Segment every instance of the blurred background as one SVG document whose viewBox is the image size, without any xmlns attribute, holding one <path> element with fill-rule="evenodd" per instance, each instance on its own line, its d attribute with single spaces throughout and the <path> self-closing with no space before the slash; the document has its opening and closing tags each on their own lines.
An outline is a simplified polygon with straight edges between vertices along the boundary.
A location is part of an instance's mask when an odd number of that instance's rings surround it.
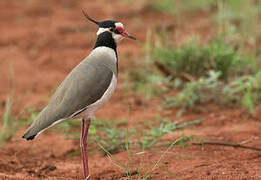
<svg viewBox="0 0 261 180">
<path fill-rule="evenodd" d="M 133 0 L 95 0 L 91 1 L 57 0 L 0 0 L 0 6 L 0 179 L 83 179 L 82 174 L 79 145 L 80 127 L 80 120 L 70 120 L 50 129 L 31 142 L 25 142 L 21 137 L 26 129 L 45 105 L 54 91 L 70 71 L 90 53 L 96 40 L 97 27 L 86 20 L 82 14 L 81 9 L 85 10 L 90 16 L 98 21 L 110 19 L 122 22 L 128 32 L 136 36 L 137 42 L 126 39 L 118 45 L 119 67 L 119 80 L 116 91 L 110 101 L 96 113 L 96 117 L 91 126 L 88 150 L 91 175 L 92 179 L 206 179 L 261 178 L 261 158 L 257 151 L 236 149 L 232 147 L 214 146 L 202 146 L 194 144 L 209 141 L 227 142 L 256 147 L 261 147 L 261 104 L 261 0 Z"/>
</svg>

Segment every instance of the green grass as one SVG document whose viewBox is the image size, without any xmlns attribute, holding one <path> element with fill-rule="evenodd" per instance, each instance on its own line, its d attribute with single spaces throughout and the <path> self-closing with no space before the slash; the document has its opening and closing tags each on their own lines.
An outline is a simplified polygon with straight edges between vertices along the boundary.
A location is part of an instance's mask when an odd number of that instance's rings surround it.
<svg viewBox="0 0 261 180">
<path fill-rule="evenodd" d="M 172 78 L 178 77 L 185 78 L 191 77 L 195 79 L 200 77 L 207 76 L 208 70 L 213 70 L 221 73 L 220 78 L 224 79 L 228 79 L 228 77 L 235 74 L 242 73 L 245 71 L 248 66 L 254 66 L 253 63 L 254 62 L 251 56 L 245 56 L 241 55 L 232 45 L 224 41 L 222 37 L 218 37 L 207 43 L 209 44 L 201 45 L 197 40 L 190 40 L 182 45 L 181 47 L 163 47 L 159 48 L 155 47 L 153 50 L 153 60 L 159 64 L 164 67 L 165 71 L 167 70 Z"/>
<path fill-rule="evenodd" d="M 187 142 L 193 138 L 191 136 L 187 136 L 183 135 L 177 140 L 173 142 L 174 141 L 165 141 L 163 138 L 164 135 L 172 133 L 176 130 L 181 129 L 194 124 L 200 123 L 203 120 L 196 120 L 194 121 L 181 123 L 181 121 L 170 122 L 169 120 L 164 119 L 159 125 L 153 125 L 148 129 L 144 128 L 142 133 L 139 129 L 132 128 L 130 132 L 129 129 L 128 120 L 126 121 L 125 132 L 124 130 L 125 137 L 120 144 L 124 145 L 124 147 L 120 146 L 120 148 L 125 148 L 121 150 L 126 150 L 127 158 L 126 162 L 122 162 L 118 160 L 114 157 L 112 152 L 102 144 L 101 145 L 99 138 L 101 137 L 96 137 L 95 140 L 96 142 L 111 161 L 114 165 L 121 169 L 128 179 L 132 179 L 132 174 L 137 174 L 138 178 L 143 180 L 148 179 L 153 171 L 157 168 L 159 168 L 159 165 L 163 158 L 166 153 L 175 145 L 179 145 L 183 147 L 186 146 Z M 166 147 L 168 148 L 163 152 L 158 160 L 152 164 L 152 166 L 149 171 L 141 172 L 144 166 L 151 166 L 151 164 L 144 164 L 142 155 L 146 154 L 146 149 L 157 148 L 163 148 Z M 134 160 L 138 158 L 141 161 L 138 163 Z M 164 171 L 168 173 L 173 177 L 173 173 Z M 135 152 L 140 149 L 142 151 Z"/>
<path fill-rule="evenodd" d="M 209 76 L 205 78 L 203 77 L 196 80 L 197 81 L 188 82 L 184 84 L 184 88 L 174 96 L 173 97 L 169 97 L 165 99 L 165 102 L 168 107 L 176 106 L 181 108 L 181 110 L 192 108 L 201 103 L 212 101 L 220 99 L 222 95 L 221 93 L 222 83 L 218 80 L 221 74 L 220 72 L 210 71 Z"/>
<path fill-rule="evenodd" d="M 184 1 L 176 0 L 159 0 L 152 4 L 152 5 L 154 8 L 155 9 L 162 12 L 167 12 L 173 14 L 177 14 L 183 12 L 193 11 L 198 10 L 210 10 L 211 8 L 212 7 L 216 5 L 216 0 L 182 0 Z"/>
<path fill-rule="evenodd" d="M 188 122 L 177 121 L 173 122 L 167 119 L 157 119 L 157 121 L 149 125 L 149 127 L 142 125 L 139 127 L 136 126 L 129 129 L 128 118 L 125 120 L 97 119 L 93 119 L 91 124 L 89 137 L 88 140 L 88 144 L 95 144 L 99 146 L 102 154 L 108 157 L 114 165 L 121 169 L 124 175 L 130 180 L 135 173 L 139 179 L 146 179 L 150 176 L 151 172 L 158 168 L 160 163 L 164 156 L 174 145 L 176 146 L 185 147 L 189 141 L 194 138 L 192 136 L 188 136 L 182 135 L 178 140 L 174 141 L 166 141 L 163 137 L 167 134 L 171 134 L 175 131 L 182 129 L 201 122 L 203 119 L 196 120 Z M 150 170 L 145 172 L 141 172 L 144 167 L 142 157 L 146 154 L 146 150 L 154 148 L 167 148 L 164 152 L 163 152 L 161 156 L 153 165 Z M 79 138 L 81 132 L 74 133 L 74 127 L 78 129 L 80 125 L 80 121 L 74 120 L 70 120 L 61 124 L 58 129 L 62 129 L 66 131 L 67 137 Z M 127 159 L 123 162 L 116 159 L 114 156 L 115 153 L 126 151 L 127 155 Z M 81 151 L 76 151 L 78 152 L 73 152 L 67 155 L 70 156 L 79 155 Z M 97 146 L 91 149 L 88 149 L 88 151 L 97 150 Z M 137 158 L 141 160 L 141 162 L 137 164 L 136 160 Z M 173 175 L 174 174 L 165 170 L 165 172 L 169 173 Z M 146 166 L 151 166 L 151 164 L 146 164 Z M 69 121 L 74 121 L 73 124 Z M 73 130 L 67 129 L 69 127 Z M 65 123 L 66 125 L 61 125 Z"/>
<path fill-rule="evenodd" d="M 202 119 L 196 120 L 188 122 L 181 123 L 181 121 L 176 121 L 172 122 L 167 119 L 164 119 L 159 125 L 157 124 L 152 126 L 151 125 L 149 130 L 148 128 L 144 134 L 145 135 L 141 135 L 137 142 L 138 144 L 139 149 L 143 149 L 143 150 L 147 149 L 151 149 L 151 148 L 164 146 L 169 145 L 168 142 L 164 141 L 162 141 L 162 138 L 164 135 L 173 133 L 173 131 L 181 129 L 187 126 L 199 123 L 204 120 Z M 193 138 L 191 137 L 187 137 L 187 141 L 191 140 Z"/>
<path fill-rule="evenodd" d="M 195 12 L 199 12 L 203 10 L 208 13 L 209 18 L 211 19 L 218 29 L 219 34 L 225 35 L 226 39 L 235 40 L 240 41 L 238 48 L 245 52 L 245 51 L 249 51 L 245 48 L 250 46 L 254 48 L 259 48 L 256 46 L 259 37 L 261 36 L 260 25 L 259 21 L 261 13 L 261 0 L 187 0 L 183 1 L 177 0 L 160 0 L 158 1 L 148 2 L 155 9 L 161 12 L 166 13 L 175 14 L 175 20 L 180 23 L 183 23 L 184 21 L 188 21 L 191 19 L 186 18 L 186 14 L 189 14 Z"/>
<path fill-rule="evenodd" d="M 163 135 L 170 134 L 177 130 L 180 130 L 188 126 L 199 123 L 204 119 L 195 120 L 190 122 L 186 122 L 178 121 L 172 122 L 167 119 L 162 119 L 153 124 L 149 124 L 149 126 L 141 125 L 138 127 L 134 127 L 127 131 L 126 130 L 128 127 L 128 120 L 122 120 L 100 119 L 96 119 L 96 118 L 92 120 L 89 132 L 90 137 L 88 140 L 89 143 L 95 143 L 102 147 L 111 154 L 115 154 L 121 151 L 124 151 L 130 149 L 142 149 L 142 150 L 160 147 L 168 146 L 170 142 L 163 141 Z M 59 124 L 55 131 L 59 131 L 62 129 L 65 133 L 66 138 L 73 138 L 80 139 L 80 131 L 78 130 L 80 126 L 80 121 L 73 119 L 74 120 L 69 120 Z M 187 137 L 187 142 L 193 138 L 191 137 Z M 126 138 L 128 138 L 128 145 L 126 145 Z M 90 149 L 91 152 L 94 149 Z M 77 128 L 77 131 L 74 130 Z"/>
<path fill-rule="evenodd" d="M 150 100 L 152 97 L 162 95 L 167 90 L 164 86 L 169 80 L 158 73 L 156 73 L 150 70 L 146 70 L 146 68 L 143 68 L 139 67 L 129 73 L 129 78 L 131 82 L 135 82 L 132 87 L 132 90 L 137 92 L 138 91 L 142 93 L 146 100 Z"/>
<path fill-rule="evenodd" d="M 1 129 L 0 134 L 0 147 L 4 146 L 5 142 L 9 141 L 12 137 L 15 132 L 16 132 L 16 128 L 17 124 L 16 125 L 15 117 L 12 112 L 13 104 L 13 98 L 15 93 L 16 85 L 15 80 L 15 76 L 12 65 L 11 64 L 7 64 L 9 65 L 9 76 L 7 76 L 8 83 L 5 85 L 8 87 L 10 94 L 6 96 L 5 100 L 4 104 L 5 102 L 4 112 L 2 117 L 0 116 Z M 6 61 L 1 62 L 4 64 L 5 62 Z"/>
<path fill-rule="evenodd" d="M 145 95 L 145 99 L 149 100 L 155 96 L 165 97 L 164 103 L 169 107 L 176 107 L 180 108 L 179 114 L 187 109 L 196 108 L 201 109 L 207 103 L 216 103 L 228 107 L 241 105 L 241 107 L 246 108 L 251 114 L 255 114 L 255 107 L 260 101 L 260 66 L 258 62 L 258 54 L 253 54 L 250 52 L 245 52 L 241 49 L 238 49 L 236 44 L 228 40 L 223 36 L 217 36 L 207 43 L 202 45 L 199 41 L 192 39 L 178 47 L 169 45 L 164 38 L 163 43 L 160 47 L 153 47 L 149 42 L 151 38 L 147 38 L 145 45 L 146 49 L 146 60 L 143 68 L 135 68 L 131 75 L 131 81 L 135 82 L 133 87 L 135 91 L 139 90 Z M 173 91 L 177 91 L 174 96 L 165 95 Z"/>
<path fill-rule="evenodd" d="M 145 180 L 147 179 L 152 175 L 150 174 L 158 168 L 161 169 L 160 164 L 164 157 L 171 149 L 174 146 L 181 143 L 187 142 L 187 138 L 186 136 L 182 136 L 176 140 L 169 143 L 166 150 L 161 154 L 158 160 L 151 164 L 143 164 L 143 160 L 141 156 L 147 153 L 144 151 L 133 153 L 132 152 L 129 148 L 130 143 L 129 140 L 128 135 L 126 136 L 125 147 L 127 154 L 127 164 L 118 160 L 105 148 L 100 144 L 97 141 L 97 143 L 107 156 L 113 164 L 114 165 L 118 167 L 124 173 L 127 178 L 131 180 L 133 175 L 137 174 L 139 180 Z M 172 178 L 176 174 L 167 170 L 163 169 L 163 171 L 167 172 Z M 148 170 L 143 173 L 141 171 L 144 167 L 145 166 L 150 166 L 149 170 Z M 137 164 L 135 160 L 136 156 L 137 157 L 141 159 L 141 163 Z M 128 134 L 128 126 L 127 124 L 126 131 L 126 135 L 127 133 Z"/>
<path fill-rule="evenodd" d="M 261 71 L 259 71 L 255 74 L 242 76 L 237 78 L 224 86 L 222 90 L 222 94 L 225 100 L 225 103 L 229 103 L 233 102 L 235 103 L 239 103 L 245 108 L 252 114 L 255 114 L 255 107 L 261 100 Z"/>
<path fill-rule="evenodd" d="M 142 68 L 135 68 L 131 75 L 131 79 L 134 83 L 134 90 L 138 90 L 142 92 L 147 100 L 157 96 L 164 97 L 164 102 L 169 107 L 175 106 L 181 109 L 179 112 L 192 108 L 196 108 L 200 109 L 207 103 L 214 102 L 228 107 L 241 105 L 241 107 L 245 108 L 252 114 L 254 114 L 256 105 L 260 102 L 260 89 L 259 85 L 260 77 L 260 67 L 258 50 L 252 50 L 239 48 L 242 42 L 232 41 L 225 34 L 214 37 L 211 41 L 203 44 L 194 38 L 179 46 L 169 44 L 167 38 L 164 36 L 161 43 L 155 42 L 158 46 L 153 46 L 150 41 L 150 36 L 144 45 L 146 50 L 145 62 Z M 175 90 L 174 96 L 166 95 Z M 156 38 L 160 42 L 161 36 Z"/>
<path fill-rule="evenodd" d="M 234 33 L 238 33 L 245 37 L 249 36 L 253 38 L 251 41 L 256 38 L 259 33 L 260 36 L 260 31 L 257 30 L 259 26 L 258 27 L 259 18 L 261 11 L 261 0 L 182 0 L 184 1 L 176 0 L 157 0 L 159 1 L 149 2 L 155 10 L 165 13 L 176 14 L 178 20 L 183 18 L 182 13 L 186 13 L 198 11 L 203 10 L 208 12 L 210 17 L 212 17 L 217 23 L 221 33 L 227 32 Z"/>
<path fill-rule="evenodd" d="M 261 1 L 259 0 L 225 0 L 221 1 L 217 1 L 218 11 L 216 15 L 216 18 L 221 31 L 222 32 L 230 33 L 228 34 L 230 35 L 237 33 L 238 33 L 245 38 L 250 37 L 250 41 L 254 42 L 258 34 L 260 35 L 260 31 L 258 31 L 258 20 L 261 13 L 261 4 L 260 6 Z"/>
<path fill-rule="evenodd" d="M 218 79 L 221 74 L 220 72 L 210 71 L 209 73 L 209 77 L 202 77 L 195 81 L 185 83 L 184 88 L 179 92 L 175 96 L 166 98 L 165 102 L 169 108 L 170 107 L 175 106 L 181 108 L 181 111 L 191 108 L 198 107 L 199 104 L 205 104 L 210 102 L 214 102 L 227 106 L 242 105 L 242 107 L 246 108 L 250 113 L 255 114 L 255 104 L 261 101 L 261 94 L 260 96 L 261 88 L 261 71 L 253 75 L 246 75 L 238 77 L 228 83 L 223 82 L 218 80 Z"/>
<path fill-rule="evenodd" d="M 1 130 L 0 135 L 0 147 L 2 147 L 6 141 L 9 141 L 12 137 L 16 130 L 16 124 L 13 117 L 11 113 L 12 105 L 12 100 L 9 98 L 7 98 L 5 104 L 5 109 L 4 114 L 2 120 Z"/>
</svg>

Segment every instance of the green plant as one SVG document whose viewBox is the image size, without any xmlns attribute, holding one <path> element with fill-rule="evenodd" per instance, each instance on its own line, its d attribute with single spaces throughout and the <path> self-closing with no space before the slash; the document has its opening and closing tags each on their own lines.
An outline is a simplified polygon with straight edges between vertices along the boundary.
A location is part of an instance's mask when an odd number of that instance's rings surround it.
<svg viewBox="0 0 261 180">
<path fill-rule="evenodd" d="M 129 141 L 128 136 L 126 136 L 126 140 L 125 147 L 127 151 L 128 155 L 128 161 L 127 165 L 118 160 L 105 148 L 100 144 L 97 141 L 97 143 L 100 147 L 102 149 L 113 164 L 122 170 L 127 178 L 128 179 L 132 179 L 132 175 L 137 174 L 139 180 L 145 180 L 149 178 L 152 172 L 158 168 L 160 168 L 159 165 L 160 163 L 163 159 L 166 153 L 168 153 L 173 146 L 184 142 L 187 142 L 187 138 L 186 136 L 182 136 L 176 140 L 169 143 L 166 150 L 162 153 L 158 160 L 153 164 L 151 165 L 153 166 L 142 175 L 140 171 L 141 167 L 142 169 L 142 164 L 141 162 L 138 166 L 135 162 L 134 158 L 137 156 L 138 156 L 142 155 L 146 153 L 145 151 L 138 152 L 136 153 L 132 153 L 129 149 Z M 173 177 L 173 173 L 165 170 L 169 175 Z M 134 166 L 136 170 L 132 171 L 130 166 Z M 126 134 L 128 134 L 128 130 L 126 130 Z M 150 163 L 149 166 L 151 166 Z"/>
<path fill-rule="evenodd" d="M 213 5 L 216 5 L 216 0 L 186 0 L 182 1 L 176 0 L 159 0 L 161 1 L 157 1 L 151 5 L 157 10 L 163 12 L 167 12 L 173 14 L 175 14 L 188 11 L 200 10 L 201 9 L 210 10 Z"/>
<path fill-rule="evenodd" d="M 184 88 L 173 97 L 166 98 L 164 102 L 165 102 L 168 107 L 177 106 L 175 107 L 180 107 L 182 111 L 183 111 L 189 108 L 193 108 L 200 103 L 212 101 L 225 105 L 236 105 L 241 104 L 244 108 L 248 109 L 250 113 L 254 114 L 255 112 L 254 108 L 256 103 L 261 100 L 261 94 L 260 96 L 261 88 L 261 71 L 253 75 L 247 75 L 238 77 L 231 81 L 225 84 L 224 82 L 217 80 L 221 74 L 220 72 L 210 71 L 209 73 L 209 77 L 200 78 L 196 81 L 190 82 L 185 83 Z"/>
<path fill-rule="evenodd" d="M 131 81 L 135 82 L 134 83 L 133 88 L 134 91 L 140 91 L 144 95 L 147 100 L 151 99 L 152 97 L 160 95 L 166 91 L 167 89 L 165 86 L 166 83 L 168 83 L 169 79 L 166 78 L 161 75 L 154 72 L 150 72 L 143 69 L 137 69 L 135 72 L 131 73 Z"/>
<path fill-rule="evenodd" d="M 169 145 L 169 142 L 166 142 L 162 141 L 162 137 L 167 134 L 169 134 L 176 130 L 181 129 L 187 126 L 199 123 L 203 121 L 203 119 L 198 119 L 200 120 L 189 121 L 191 122 L 185 122 L 181 124 L 179 123 L 182 121 L 176 121 L 172 122 L 168 120 L 165 120 L 155 127 L 155 126 L 146 131 L 144 135 L 139 138 L 137 143 L 138 143 L 140 149 L 151 149 L 149 148 L 164 146 Z M 183 141 L 185 138 L 187 142 L 188 141 L 192 139 L 192 137 L 187 137 L 186 139 L 184 135 L 183 137 Z M 159 144 L 158 145 L 159 142 L 164 142 Z M 185 141 L 182 142 L 185 143 Z"/>
<path fill-rule="evenodd" d="M 247 38 L 245 37 L 250 37 L 252 42 L 251 44 L 256 42 L 254 42 L 259 32 L 257 31 L 258 27 L 258 19 L 261 12 L 260 3 L 260 1 L 252 0 L 219 0 L 221 1 L 217 1 L 218 12 L 217 17 L 217 21 L 219 25 L 220 29 L 220 32 L 229 34 L 229 36 L 238 35 L 238 32 L 245 39 Z"/>
<path fill-rule="evenodd" d="M 16 124 L 13 120 L 12 115 L 11 117 L 12 102 L 10 98 L 7 98 L 6 102 L 5 103 L 5 111 L 4 111 L 2 128 L 0 134 L 0 147 L 4 145 L 4 142 L 10 140 L 13 134 L 15 133 L 16 129 Z"/>
<path fill-rule="evenodd" d="M 253 61 L 250 56 L 242 56 L 230 45 L 225 42 L 222 38 L 218 37 L 207 44 L 201 46 L 198 41 L 194 40 L 193 39 L 184 44 L 179 48 L 165 48 L 167 47 L 159 48 L 155 47 L 153 50 L 153 59 L 164 67 L 165 71 L 168 71 L 172 78 L 181 77 L 191 77 L 196 79 L 203 76 L 207 76 L 208 70 L 213 70 L 221 73 L 220 78 L 227 79 L 231 75 L 238 73 L 242 73 L 243 69 L 242 70 L 243 65 L 245 68 Z"/>
<path fill-rule="evenodd" d="M 254 114 L 255 112 L 255 108 L 254 108 L 256 103 L 261 100 L 261 71 L 259 71 L 259 72 L 253 75 L 248 75 L 240 77 L 232 81 L 223 88 L 222 93 L 226 100 L 225 102 L 239 102 L 242 106 L 250 111 L 250 113 Z"/>
<path fill-rule="evenodd" d="M 182 110 L 194 107 L 196 104 L 216 99 L 220 91 L 222 83 L 217 80 L 221 76 L 221 72 L 209 71 L 209 76 L 206 78 L 199 78 L 198 80 L 190 82 L 185 83 L 183 90 L 181 90 L 177 95 L 165 99 L 165 102 L 168 107 L 176 106 L 177 107 L 181 107 Z"/>
<path fill-rule="evenodd" d="M 168 153 L 171 148 L 175 145 L 179 143 L 181 141 L 183 141 L 183 137 L 181 137 L 179 138 L 170 144 L 166 150 L 161 154 L 160 158 L 156 161 L 151 169 L 145 172 L 145 173 L 142 180 L 146 180 L 150 175 L 159 165 L 159 164 L 162 160 L 166 153 Z M 167 173 L 170 174 L 172 177 L 173 175 L 173 173 L 169 172 Z"/>
<path fill-rule="evenodd" d="M 151 59 L 152 50 L 151 41 L 151 32 L 149 29 L 147 33 L 146 41 L 143 45 L 143 47 L 145 54 L 145 61 L 141 61 L 138 66 L 138 67 L 134 68 L 129 72 L 128 73 L 128 77 L 130 82 L 133 82 L 132 89 L 132 90 L 136 91 L 140 91 L 145 97 L 146 100 L 150 100 L 153 96 L 158 96 L 165 92 L 167 89 L 165 85 L 169 80 L 161 75 L 153 65 L 153 61 Z"/>
</svg>

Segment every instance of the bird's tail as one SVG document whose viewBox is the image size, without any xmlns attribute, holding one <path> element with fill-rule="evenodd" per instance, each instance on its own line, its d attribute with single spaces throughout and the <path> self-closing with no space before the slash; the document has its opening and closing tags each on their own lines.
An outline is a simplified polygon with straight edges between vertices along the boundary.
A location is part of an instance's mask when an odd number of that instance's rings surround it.
<svg viewBox="0 0 261 180">
<path fill-rule="evenodd" d="M 54 113 L 49 111 L 51 110 L 47 108 L 44 108 L 39 114 L 31 125 L 26 131 L 22 138 L 24 138 L 27 140 L 32 140 L 38 135 L 42 132 L 51 127 L 67 119 L 68 118 L 62 118 L 55 116 L 46 116 L 46 114 L 54 114 Z"/>
<path fill-rule="evenodd" d="M 45 107 L 38 115 L 31 125 L 26 131 L 22 137 L 23 138 L 25 138 L 27 140 L 32 140 L 48 126 L 48 125 L 42 122 L 45 122 L 43 118 L 44 118 L 43 113 L 46 109 Z"/>
<path fill-rule="evenodd" d="M 26 131 L 22 137 L 23 138 L 25 138 L 27 140 L 32 140 L 36 137 L 34 136 L 37 136 L 38 132 L 37 134 L 34 129 L 36 128 L 33 127 L 33 123 Z"/>
</svg>

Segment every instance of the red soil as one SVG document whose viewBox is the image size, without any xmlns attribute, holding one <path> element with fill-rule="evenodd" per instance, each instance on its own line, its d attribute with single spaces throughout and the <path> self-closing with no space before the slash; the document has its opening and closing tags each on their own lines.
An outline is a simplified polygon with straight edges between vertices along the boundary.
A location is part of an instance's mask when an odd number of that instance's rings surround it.
<svg viewBox="0 0 261 180">
<path fill-rule="evenodd" d="M 125 40 L 118 48 L 120 63 L 119 83 L 116 92 L 110 102 L 97 113 L 97 117 L 104 117 L 114 119 L 125 119 L 129 113 L 130 128 L 146 119 L 152 119 L 158 114 L 172 120 L 181 119 L 175 117 L 176 110 L 162 110 L 159 103 L 155 100 L 149 103 L 143 101 L 131 93 L 125 92 L 123 85 L 125 80 L 123 74 L 129 68 L 136 67 L 143 58 L 143 54 L 141 42 L 145 42 L 147 30 L 154 27 L 155 23 L 162 27 L 175 27 L 171 31 L 172 37 L 178 45 L 192 35 L 197 35 L 204 40 L 208 40 L 216 31 L 207 13 L 203 12 L 188 15 L 181 18 L 155 12 L 148 7 L 141 1 L 129 4 L 123 1 L 78 1 L 68 0 L 60 1 L 56 0 L 36 1 L 27 0 L 23 1 L 7 0 L 9 1 L 0 1 L 0 83 L 0 113 L 3 113 L 6 97 L 11 94 L 11 89 L 15 90 L 13 109 L 15 115 L 29 108 L 43 107 L 48 100 L 50 94 L 76 64 L 80 62 L 90 51 L 96 38 L 95 33 L 97 29 L 94 25 L 86 21 L 81 14 L 81 8 L 86 9 L 90 15 L 98 20 L 102 20 L 105 17 L 122 21 L 130 33 L 136 36 L 139 41 Z M 81 161 L 80 156 L 67 157 L 68 152 L 77 150 L 79 146 L 79 140 L 66 140 L 62 133 L 55 133 L 51 131 L 47 131 L 31 142 L 25 142 L 21 137 L 25 129 L 23 126 L 6 145 L 0 149 L 0 179 L 83 179 Z M 261 179 L 261 152 L 230 147 L 214 146 L 191 146 L 185 148 L 177 147 L 171 149 L 163 158 L 159 166 L 175 174 L 175 177 L 157 168 L 151 174 L 151 179 Z M 194 129 L 188 129 L 165 136 L 164 139 L 175 140 L 182 134 L 198 136 L 210 141 L 227 141 L 237 143 L 245 142 L 245 145 L 261 147 L 261 124 L 260 111 L 254 116 L 249 116 L 244 110 L 223 108 L 212 105 L 206 105 L 204 112 L 188 112 L 181 117 L 185 120 L 192 120 L 203 117 L 206 119 Z M 91 179 L 127 179 L 119 168 L 114 165 L 108 158 L 101 155 L 96 151 L 89 154 L 89 163 L 91 175 Z M 137 164 L 141 163 L 141 174 L 152 168 L 154 163 L 158 160 L 166 148 L 149 150 L 134 160 Z M 127 164 L 127 152 L 121 152 L 113 156 L 124 164 Z M 138 179 L 137 173 L 132 179 Z"/>
</svg>

